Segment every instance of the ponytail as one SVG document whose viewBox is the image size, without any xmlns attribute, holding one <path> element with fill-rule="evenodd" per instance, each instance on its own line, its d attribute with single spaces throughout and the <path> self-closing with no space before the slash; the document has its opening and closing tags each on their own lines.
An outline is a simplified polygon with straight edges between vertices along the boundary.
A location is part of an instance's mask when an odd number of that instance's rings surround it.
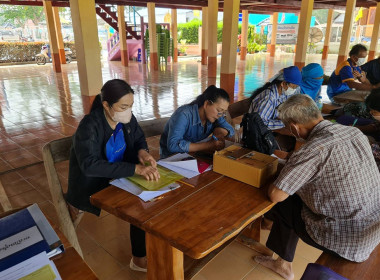
<svg viewBox="0 0 380 280">
<path fill-rule="evenodd" d="M 103 106 L 102 103 L 101 96 L 102 95 L 98 94 L 93 101 L 90 112 L 92 112 L 97 109 L 100 108 L 104 107 Z"/>
<path fill-rule="evenodd" d="M 283 82 L 282 80 L 275 79 L 274 81 L 268 82 L 259 88 L 254 91 L 253 92 L 250 97 L 250 101 L 252 102 L 252 100 L 256 98 L 260 93 L 266 90 L 272 86 L 272 85 L 276 85 L 277 86 Z"/>
</svg>

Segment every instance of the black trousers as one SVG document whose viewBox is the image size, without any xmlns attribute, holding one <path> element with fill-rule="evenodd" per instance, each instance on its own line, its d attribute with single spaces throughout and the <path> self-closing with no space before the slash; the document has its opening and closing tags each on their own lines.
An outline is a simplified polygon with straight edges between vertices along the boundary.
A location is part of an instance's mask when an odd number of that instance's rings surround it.
<svg viewBox="0 0 380 280">
<path fill-rule="evenodd" d="M 336 253 L 316 243 L 309 235 L 306 230 L 305 224 L 301 216 L 301 212 L 303 205 L 302 201 L 298 195 L 292 195 L 282 202 L 276 204 L 269 212 L 265 214 L 265 217 L 273 221 L 273 225 L 267 241 L 266 246 L 277 254 L 283 259 L 289 262 L 293 261 L 299 237 L 306 243 L 325 252 L 328 252 L 332 254 L 337 255 Z"/>
<path fill-rule="evenodd" d="M 146 250 L 145 235 L 145 231 L 144 231 L 137 227 L 131 224 L 130 225 L 130 236 L 132 251 L 132 255 L 136 257 L 145 257 L 146 255 Z"/>
</svg>

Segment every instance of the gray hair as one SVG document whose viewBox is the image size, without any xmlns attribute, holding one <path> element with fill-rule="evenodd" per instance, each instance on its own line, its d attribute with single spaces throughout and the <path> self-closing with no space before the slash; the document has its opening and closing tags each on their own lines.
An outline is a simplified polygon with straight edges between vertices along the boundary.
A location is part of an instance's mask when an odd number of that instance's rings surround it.
<svg viewBox="0 0 380 280">
<path fill-rule="evenodd" d="M 290 97 L 278 108 L 279 114 L 279 118 L 286 124 L 294 123 L 295 124 L 306 124 L 321 117 L 321 113 L 316 104 L 308 95 L 302 94 L 297 94 Z"/>
</svg>

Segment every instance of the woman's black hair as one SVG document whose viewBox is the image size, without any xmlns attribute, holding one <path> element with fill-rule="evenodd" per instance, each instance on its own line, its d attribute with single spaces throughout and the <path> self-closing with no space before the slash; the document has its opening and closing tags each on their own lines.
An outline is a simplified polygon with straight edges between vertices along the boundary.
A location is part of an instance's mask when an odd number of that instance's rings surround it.
<svg viewBox="0 0 380 280">
<path fill-rule="evenodd" d="M 357 44 L 353 46 L 349 53 L 349 56 L 355 55 L 357 56 L 359 55 L 361 51 L 367 51 L 367 47 L 361 44 Z"/>
<path fill-rule="evenodd" d="M 217 88 L 215 85 L 211 85 L 200 95 L 192 102 L 189 104 L 192 105 L 197 104 L 199 108 L 203 106 L 205 101 L 212 101 L 210 102 L 216 103 L 220 97 L 230 103 L 230 99 L 228 94 L 225 90 L 221 88 Z"/>
<path fill-rule="evenodd" d="M 277 86 L 283 82 L 283 81 L 276 79 L 271 82 L 268 82 L 254 91 L 253 92 L 250 97 L 250 101 L 251 101 L 262 92 L 264 91 L 273 85 L 275 85 Z"/>
<path fill-rule="evenodd" d="M 367 108 L 378 111 L 380 112 L 380 88 L 376 88 L 378 89 L 373 89 L 366 99 L 365 102 Z"/>
<path fill-rule="evenodd" d="M 94 109 L 102 108 L 102 102 L 105 101 L 112 107 L 113 104 L 118 102 L 123 96 L 130 93 L 134 94 L 133 90 L 128 83 L 123 80 L 119 79 L 114 79 L 106 82 L 103 86 L 101 90 L 101 93 L 97 95 L 93 102 L 91 109 L 91 113 Z"/>
</svg>

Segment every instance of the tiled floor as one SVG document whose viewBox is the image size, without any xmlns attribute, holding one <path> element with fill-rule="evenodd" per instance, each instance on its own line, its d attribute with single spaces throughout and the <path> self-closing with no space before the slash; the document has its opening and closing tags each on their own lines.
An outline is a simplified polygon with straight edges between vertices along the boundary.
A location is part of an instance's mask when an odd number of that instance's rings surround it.
<svg viewBox="0 0 380 280">
<path fill-rule="evenodd" d="M 83 106 L 79 86 L 76 62 L 64 66 L 61 74 L 53 73 L 51 63 L 44 66 L 28 65 L 0 67 L 0 178 L 14 208 L 32 203 L 38 203 L 42 210 L 53 222 L 57 222 L 56 213 L 51 201 L 47 180 L 42 161 L 41 149 L 44 144 L 52 140 L 72 135 L 83 115 Z M 129 82 L 135 91 L 135 104 L 133 110 L 138 120 L 157 118 L 168 116 L 179 106 L 192 100 L 206 88 L 208 84 L 219 84 L 219 78 L 212 80 L 207 79 L 207 68 L 201 65 L 198 58 L 187 58 L 174 65 L 162 66 L 161 71 L 152 73 L 137 63 L 131 63 L 129 68 L 121 67 L 120 62 L 111 62 L 103 61 L 103 81 L 115 78 L 122 78 Z M 145 279 L 145 274 L 130 271 L 128 264 L 131 257 L 129 239 L 129 225 L 113 216 L 103 212 L 99 218 L 86 213 L 77 230 L 86 261 L 101 279 L 129 279 L 133 280 Z M 234 241 L 193 279 L 199 280 L 282 279 L 251 260 L 255 252 Z M 239 100 L 248 96 L 251 91 L 263 83 L 280 69 L 293 64 L 294 55 L 279 54 L 273 59 L 267 54 L 248 55 L 246 62 L 238 62 L 235 89 L 235 100 Z M 296 279 L 302 275 L 307 263 L 315 261 L 320 252 L 302 243 L 298 247 L 294 264 Z M 62 184 L 66 189 L 68 169 L 67 163 L 60 163 L 59 170 Z M 153 155 L 158 158 L 158 136 L 148 140 Z M 334 69 L 337 57 L 332 55 L 324 67 L 328 75 Z M 320 62 L 321 55 L 310 55 L 307 62 Z"/>
</svg>

